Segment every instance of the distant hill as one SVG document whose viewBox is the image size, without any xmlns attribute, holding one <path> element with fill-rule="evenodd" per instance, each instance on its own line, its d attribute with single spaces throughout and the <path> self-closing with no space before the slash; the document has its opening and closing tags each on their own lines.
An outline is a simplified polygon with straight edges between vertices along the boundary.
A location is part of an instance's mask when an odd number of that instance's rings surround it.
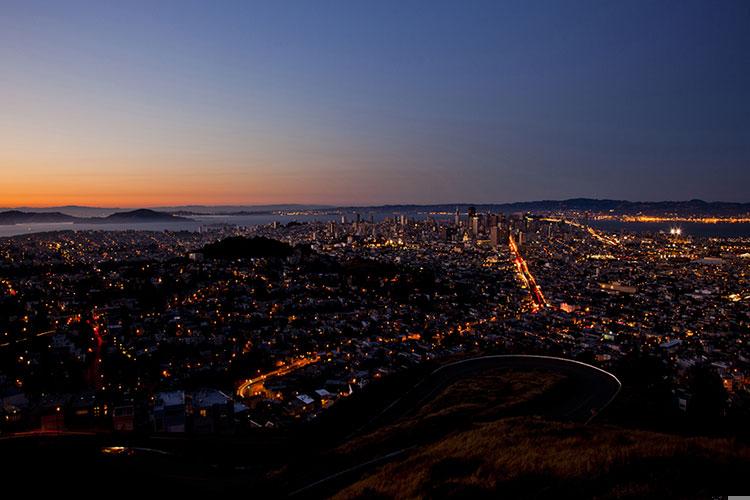
<svg viewBox="0 0 750 500">
<path fill-rule="evenodd" d="M 718 202 L 708 202 L 696 199 L 685 201 L 634 202 L 625 200 L 595 199 L 586 198 L 577 198 L 564 200 L 546 200 L 508 203 L 486 204 L 457 203 L 453 204 L 415 205 L 410 204 L 400 205 L 385 205 L 374 207 L 346 207 L 345 210 L 372 210 L 393 212 L 412 211 L 420 211 L 451 212 L 457 209 L 464 211 L 470 206 L 474 206 L 480 212 L 512 213 L 517 212 L 554 212 L 573 211 L 598 213 L 605 212 L 611 212 L 621 214 L 633 214 L 656 215 L 668 214 L 687 215 L 733 215 L 750 213 L 750 203 Z"/>
<path fill-rule="evenodd" d="M 86 221 L 90 222 L 113 223 L 142 222 L 166 222 L 189 221 L 190 219 L 164 212 L 160 212 L 148 209 L 140 209 L 126 212 L 118 212 L 102 218 L 91 218 Z"/>
<path fill-rule="evenodd" d="M 78 217 L 58 212 L 29 212 L 14 210 L 0 212 L 0 225 L 32 224 L 39 223 L 73 223 L 78 224 L 82 223 L 95 224 L 136 223 L 161 222 L 172 222 L 191 221 L 191 219 L 177 216 L 173 214 L 146 209 L 140 209 L 135 211 L 119 212 L 103 217 Z"/>
<path fill-rule="evenodd" d="M 269 205 L 191 205 L 164 207 L 155 208 L 156 210 L 174 213 L 180 215 L 248 215 L 265 214 L 283 211 L 312 210 L 316 210 L 331 209 L 336 207 L 325 205 L 286 204 L 273 204 Z"/>
<path fill-rule="evenodd" d="M 218 259 L 227 258 L 279 257 L 286 257 L 291 255 L 294 249 L 289 245 L 277 240 L 261 237 L 250 238 L 238 237 L 231 237 L 220 241 L 206 245 L 201 251 L 205 257 Z"/>
<path fill-rule="evenodd" d="M 119 211 L 124 211 L 128 209 L 109 207 L 94 207 L 74 205 L 66 205 L 64 206 L 36 207 L 18 207 L 8 208 L 7 210 L 15 210 L 23 212 L 40 213 L 59 212 L 71 216 L 84 218 L 91 217 L 103 217 Z M 4 207 L 1 211 L 6 209 Z"/>
<path fill-rule="evenodd" d="M 724 202 L 709 202 L 698 199 L 682 201 L 654 201 L 638 202 L 623 200 L 584 198 L 575 198 L 562 200 L 543 200 L 507 203 L 470 203 L 466 202 L 422 205 L 414 204 L 401 204 L 366 206 L 282 205 L 260 205 L 254 206 L 238 205 L 210 206 L 192 205 L 123 211 L 117 209 L 73 206 L 45 208 L 18 208 L 0 212 L 0 224 L 13 224 L 35 222 L 107 222 L 159 221 L 182 220 L 180 216 L 218 215 L 235 216 L 267 214 L 300 210 L 311 210 L 329 213 L 354 212 L 374 212 L 397 213 L 421 211 L 426 212 L 452 212 L 457 209 L 464 212 L 472 205 L 480 212 L 510 213 L 523 212 L 565 212 L 570 211 L 599 213 L 610 212 L 616 214 L 729 216 L 750 214 L 750 203 Z"/>
<path fill-rule="evenodd" d="M 16 210 L 0 212 L 0 225 L 10 225 L 36 223 L 54 223 L 75 222 L 78 218 L 58 212 L 35 213 L 29 212 L 24 212 Z"/>
</svg>

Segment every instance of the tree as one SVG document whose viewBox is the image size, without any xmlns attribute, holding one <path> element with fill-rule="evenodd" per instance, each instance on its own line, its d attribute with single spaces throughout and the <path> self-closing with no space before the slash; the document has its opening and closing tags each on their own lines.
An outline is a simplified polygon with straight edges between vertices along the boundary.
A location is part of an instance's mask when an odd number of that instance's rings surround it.
<svg viewBox="0 0 750 500">
<path fill-rule="evenodd" d="M 693 424 L 701 428 L 705 428 L 715 424 L 723 416 L 726 407 L 727 395 L 720 378 L 714 369 L 708 363 L 694 366 L 690 371 L 688 381 L 688 387 L 692 396 L 688 403 L 688 415 Z"/>
</svg>

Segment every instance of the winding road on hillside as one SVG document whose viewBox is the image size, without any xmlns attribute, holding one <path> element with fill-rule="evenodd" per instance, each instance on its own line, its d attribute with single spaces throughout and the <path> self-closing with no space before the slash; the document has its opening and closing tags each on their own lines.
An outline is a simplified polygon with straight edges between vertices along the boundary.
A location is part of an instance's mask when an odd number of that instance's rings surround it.
<svg viewBox="0 0 750 500">
<path fill-rule="evenodd" d="M 565 376 L 565 382 L 533 403 L 534 413 L 550 418 L 587 423 L 599 411 L 612 401 L 622 387 L 620 381 L 612 374 L 592 365 L 569 359 L 546 356 L 526 355 L 496 355 L 472 358 L 448 364 L 437 369 L 420 382 L 405 396 L 388 407 L 379 418 L 390 418 L 409 414 L 438 394 L 448 386 L 461 379 L 493 369 L 506 369 L 524 371 L 547 371 Z"/>
<path fill-rule="evenodd" d="M 444 389 L 460 380 L 491 370 L 500 369 L 549 372 L 565 376 L 564 380 L 553 389 L 544 393 L 524 406 L 524 414 L 538 415 L 553 419 L 587 424 L 616 397 L 622 387 L 620 381 L 612 374 L 592 365 L 573 360 L 547 356 L 525 355 L 494 355 L 467 359 L 444 365 L 432 372 L 403 396 L 391 404 L 353 434 L 360 435 L 395 422 L 416 412 L 426 403 L 441 393 Z M 319 496 L 325 492 L 335 491 L 366 470 L 388 462 L 405 454 L 417 446 L 411 445 L 326 476 L 292 492 L 290 496 L 299 497 Z"/>
</svg>

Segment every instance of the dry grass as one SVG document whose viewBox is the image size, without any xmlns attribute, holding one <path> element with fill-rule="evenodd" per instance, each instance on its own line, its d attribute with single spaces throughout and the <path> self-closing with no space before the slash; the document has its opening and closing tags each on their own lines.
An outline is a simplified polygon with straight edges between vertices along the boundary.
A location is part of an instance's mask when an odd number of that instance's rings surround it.
<svg viewBox="0 0 750 500">
<path fill-rule="evenodd" d="M 420 446 L 405 457 L 383 466 L 338 493 L 338 499 L 369 498 L 705 498 L 712 495 L 744 490 L 746 470 L 750 470 L 750 450 L 729 440 L 684 437 L 608 426 L 553 422 L 534 417 L 512 417 L 513 409 L 561 383 L 565 377 L 545 373 L 498 370 L 456 382 L 429 401 L 414 415 L 341 446 L 336 452 L 355 463 L 361 458 L 374 456 L 416 443 Z"/>
<path fill-rule="evenodd" d="M 336 450 L 339 454 L 349 455 L 356 453 L 375 453 L 377 449 L 385 450 L 408 441 L 432 442 L 452 432 L 470 427 L 474 422 L 493 420 L 503 415 L 513 408 L 534 399 L 544 392 L 549 390 L 564 379 L 563 375 L 535 371 L 519 372 L 506 369 L 494 369 L 468 379 L 462 379 L 450 385 L 422 406 L 417 413 L 344 444 Z"/>
<path fill-rule="evenodd" d="M 494 496 L 499 493 L 510 498 L 537 498 L 565 492 L 585 497 L 620 498 L 707 495 L 726 481 L 731 481 L 750 465 L 750 452 L 728 440 L 689 438 L 603 426 L 589 426 L 548 422 L 537 418 L 517 417 L 477 425 L 474 429 L 457 433 L 421 449 L 405 459 L 385 466 L 336 495 L 341 499 L 378 497 L 401 498 L 433 498 L 449 496 L 471 497 Z"/>
<path fill-rule="evenodd" d="M 470 378 L 460 380 L 450 385 L 436 397 L 424 405 L 417 414 L 416 418 L 427 418 L 450 414 L 469 413 L 475 418 L 480 417 L 489 417 L 497 414 L 514 406 L 533 400 L 564 379 L 563 375 L 540 371 L 516 372 L 505 369 L 494 369 Z"/>
</svg>

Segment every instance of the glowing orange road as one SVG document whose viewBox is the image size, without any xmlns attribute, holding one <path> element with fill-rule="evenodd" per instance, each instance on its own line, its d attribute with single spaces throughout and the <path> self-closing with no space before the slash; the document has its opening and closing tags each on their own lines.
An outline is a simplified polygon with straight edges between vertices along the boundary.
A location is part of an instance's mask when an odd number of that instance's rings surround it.
<svg viewBox="0 0 750 500">
<path fill-rule="evenodd" d="M 543 218 L 539 220 L 551 222 L 559 222 L 564 223 L 588 232 L 594 238 L 603 243 L 614 246 L 617 246 L 621 243 L 615 238 L 607 235 L 595 229 L 590 226 L 584 225 L 576 222 L 570 221 L 564 219 L 552 218 Z"/>
<path fill-rule="evenodd" d="M 236 394 L 241 397 L 249 397 L 253 395 L 248 393 L 250 388 L 250 387 L 269 378 L 281 376 L 285 375 L 310 364 L 318 362 L 321 358 L 317 356 L 310 358 L 300 358 L 275 370 L 257 376 L 253 378 L 244 380 L 237 389 Z"/>
<path fill-rule="evenodd" d="M 534 302 L 534 310 L 550 306 L 537 284 L 535 279 L 530 272 L 526 262 L 521 255 L 517 245 L 512 235 L 509 235 L 509 246 L 514 257 L 514 263 L 521 279 L 529 290 Z"/>
</svg>

